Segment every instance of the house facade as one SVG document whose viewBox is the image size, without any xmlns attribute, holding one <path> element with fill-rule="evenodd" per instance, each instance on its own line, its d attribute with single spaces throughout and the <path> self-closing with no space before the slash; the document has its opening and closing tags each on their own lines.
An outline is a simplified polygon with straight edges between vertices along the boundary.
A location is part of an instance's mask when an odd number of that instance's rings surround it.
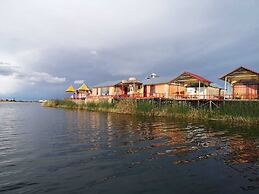
<svg viewBox="0 0 259 194">
<path fill-rule="evenodd" d="M 166 77 L 151 77 L 142 81 L 143 83 L 142 90 L 141 92 L 143 97 L 146 98 L 153 97 L 164 98 L 168 98 L 169 96 L 169 84 L 170 78 Z"/>
<path fill-rule="evenodd" d="M 231 99 L 258 99 L 259 97 L 259 73 L 242 66 L 238 68 L 229 73 L 228 73 L 223 76 L 219 78 L 224 81 L 224 88 L 226 92 L 225 93 L 224 98 Z"/>
<path fill-rule="evenodd" d="M 117 81 L 113 82 L 106 82 L 93 87 L 92 95 L 90 96 L 95 97 L 135 97 L 140 96 L 142 83 L 134 77 L 131 77 L 126 80 Z"/>
<path fill-rule="evenodd" d="M 177 99 L 219 99 L 220 97 L 221 88 L 214 84 L 209 80 L 196 74 L 189 72 L 183 72 L 183 73 L 174 79 L 170 81 L 170 86 L 171 84 L 170 91 L 170 97 Z"/>
</svg>

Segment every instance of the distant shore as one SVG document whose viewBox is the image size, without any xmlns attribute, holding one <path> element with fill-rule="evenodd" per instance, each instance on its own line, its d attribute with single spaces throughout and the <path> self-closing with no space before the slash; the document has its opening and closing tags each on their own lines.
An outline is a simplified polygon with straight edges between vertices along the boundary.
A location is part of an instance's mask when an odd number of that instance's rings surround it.
<svg viewBox="0 0 259 194">
<path fill-rule="evenodd" d="M 156 116 L 165 117 L 171 117 L 184 119 L 204 121 L 210 121 L 210 120 L 222 122 L 227 122 L 235 124 L 244 125 L 259 125 L 259 102 L 252 102 L 252 104 L 247 103 L 234 105 L 233 104 L 211 110 L 194 108 L 177 104 L 173 104 L 160 106 L 148 103 L 136 103 L 132 101 L 121 101 L 114 103 L 103 102 L 95 103 L 94 102 L 88 103 L 76 103 L 72 101 L 58 100 L 48 100 L 42 104 L 44 105 L 42 106 L 49 107 L 85 110 L 89 111 L 108 112 L 123 114 L 128 114 L 145 116 L 152 117 Z"/>
<path fill-rule="evenodd" d="M 17 102 L 30 103 L 39 103 L 39 101 L 35 100 L 0 100 L 0 104 L 1 102 L 4 103 L 8 103 Z"/>
</svg>

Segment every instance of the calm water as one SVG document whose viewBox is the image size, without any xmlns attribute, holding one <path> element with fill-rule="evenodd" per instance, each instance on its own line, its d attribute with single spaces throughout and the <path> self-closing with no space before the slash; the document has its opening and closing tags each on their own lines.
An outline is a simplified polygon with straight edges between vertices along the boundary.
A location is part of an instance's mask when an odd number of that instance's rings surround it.
<svg viewBox="0 0 259 194">
<path fill-rule="evenodd" d="M 139 193 L 143 194 L 164 193 L 228 193 L 259 193 L 259 128 L 249 129 L 231 128 L 215 125 L 211 127 L 204 125 L 170 120 L 137 118 L 131 116 L 123 115 L 48 108 L 43 108 L 39 104 L 15 103 L 0 103 L 0 193 L 90 193 L 130 194 Z"/>
</svg>

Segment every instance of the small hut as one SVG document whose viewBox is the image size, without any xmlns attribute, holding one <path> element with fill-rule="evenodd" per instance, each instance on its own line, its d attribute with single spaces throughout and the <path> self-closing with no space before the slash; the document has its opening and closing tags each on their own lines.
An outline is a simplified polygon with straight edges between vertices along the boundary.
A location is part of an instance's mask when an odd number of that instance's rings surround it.
<svg viewBox="0 0 259 194">
<path fill-rule="evenodd" d="M 170 91 L 170 97 L 178 98 L 199 99 L 212 99 L 219 98 L 220 96 L 220 90 L 222 89 L 215 85 L 209 80 L 196 74 L 189 72 L 183 72 L 183 73 L 171 81 L 170 83 L 174 86 L 172 91 Z"/>
<path fill-rule="evenodd" d="M 143 85 L 143 89 L 142 94 L 143 92 L 143 97 L 151 97 L 168 98 L 169 96 L 169 83 L 171 79 L 172 78 L 166 77 L 160 77 L 156 75 L 157 76 L 150 76 L 146 78 L 146 79 L 142 81 Z M 153 75 L 152 73 L 151 75 Z"/>
<path fill-rule="evenodd" d="M 77 89 L 76 93 L 77 91 L 77 96 L 79 99 L 83 99 L 84 100 L 91 92 L 88 86 L 84 83 Z"/>
<path fill-rule="evenodd" d="M 137 78 L 133 77 L 129 77 L 128 80 L 123 80 L 116 84 L 115 87 L 115 95 L 119 96 L 120 97 L 140 97 L 141 93 L 142 84 Z"/>
<path fill-rule="evenodd" d="M 104 96 L 102 97 L 106 96 L 106 97 L 110 96 L 114 96 L 115 94 L 115 85 L 119 83 L 121 81 L 108 81 L 104 82 L 93 87 L 93 88 L 91 96 L 93 97 Z"/>
<path fill-rule="evenodd" d="M 259 73 L 242 66 L 238 68 L 229 73 L 228 73 L 221 77 L 219 78 L 225 82 L 225 93 L 224 98 L 245 99 L 258 99 L 259 95 Z"/>
<path fill-rule="evenodd" d="M 112 81 L 105 82 L 100 84 L 93 87 L 92 95 L 90 96 L 95 97 L 111 97 L 109 98 L 116 97 L 133 97 L 137 96 L 142 85 L 142 83 L 135 78 L 134 77 L 130 77 L 128 80 Z"/>
<path fill-rule="evenodd" d="M 72 93 L 72 96 L 71 94 L 70 98 L 73 99 L 76 97 L 76 91 L 72 85 L 71 85 L 64 91 L 67 93 Z"/>
</svg>

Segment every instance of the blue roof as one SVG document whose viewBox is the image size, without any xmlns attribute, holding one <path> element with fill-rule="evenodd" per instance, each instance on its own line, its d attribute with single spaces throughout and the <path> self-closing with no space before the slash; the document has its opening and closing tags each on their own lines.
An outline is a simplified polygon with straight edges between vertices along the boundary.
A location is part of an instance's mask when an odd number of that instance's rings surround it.
<svg viewBox="0 0 259 194">
<path fill-rule="evenodd" d="M 148 85 L 159 84 L 163 84 L 168 83 L 174 78 L 170 77 L 154 77 L 156 78 L 146 79 L 141 81 L 144 85 Z"/>
</svg>

